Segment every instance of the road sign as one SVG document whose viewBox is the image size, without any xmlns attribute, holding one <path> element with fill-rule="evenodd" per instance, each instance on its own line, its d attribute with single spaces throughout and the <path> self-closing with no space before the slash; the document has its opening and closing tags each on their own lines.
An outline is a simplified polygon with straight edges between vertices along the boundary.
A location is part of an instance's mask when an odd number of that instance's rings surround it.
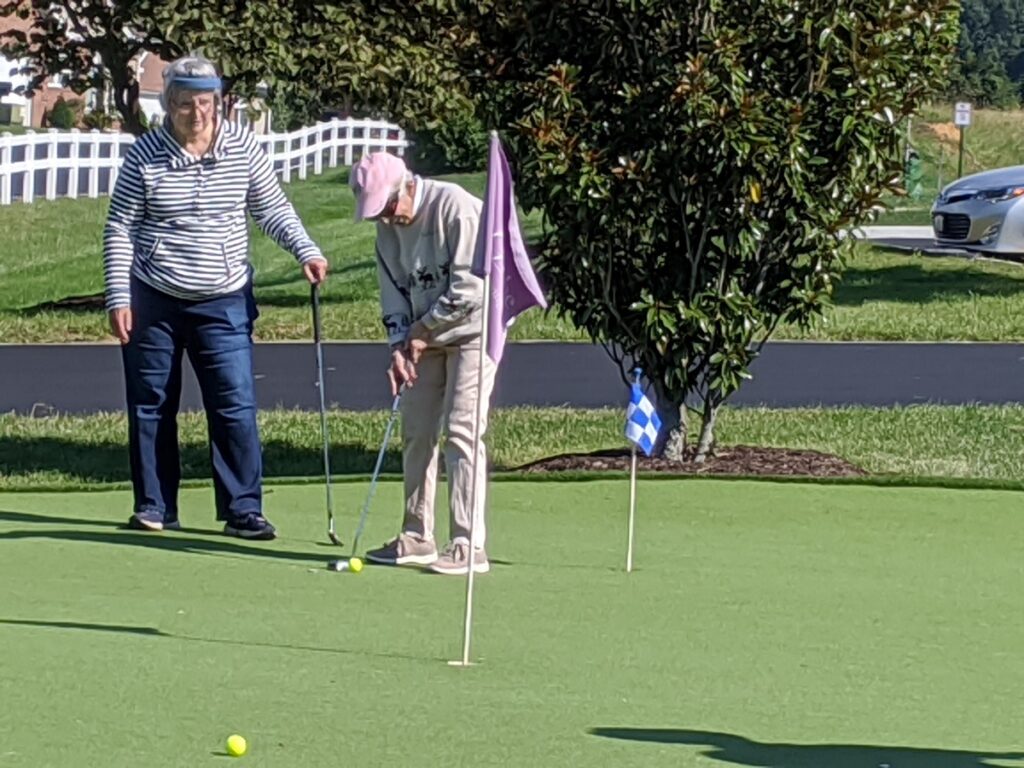
<svg viewBox="0 0 1024 768">
<path fill-rule="evenodd" d="M 971 125 L 972 117 L 972 104 L 967 102 L 958 102 L 955 104 L 954 123 L 958 126 L 967 126 Z"/>
</svg>

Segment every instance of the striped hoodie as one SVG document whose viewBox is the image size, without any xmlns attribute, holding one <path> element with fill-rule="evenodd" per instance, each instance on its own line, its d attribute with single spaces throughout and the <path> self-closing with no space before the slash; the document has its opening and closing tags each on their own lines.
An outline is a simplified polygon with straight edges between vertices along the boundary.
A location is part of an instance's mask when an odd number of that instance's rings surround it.
<svg viewBox="0 0 1024 768">
<path fill-rule="evenodd" d="M 269 237 L 295 256 L 301 264 L 324 256 L 307 234 L 291 203 L 286 199 L 268 158 L 249 129 L 221 120 L 211 153 L 201 158 L 190 154 L 175 140 L 166 123 L 136 140 L 126 155 L 113 192 L 104 235 L 104 273 L 107 310 L 130 306 L 130 281 L 131 275 L 158 290 L 181 299 L 200 300 L 242 289 L 249 280 L 249 241 L 246 211 Z"/>
</svg>

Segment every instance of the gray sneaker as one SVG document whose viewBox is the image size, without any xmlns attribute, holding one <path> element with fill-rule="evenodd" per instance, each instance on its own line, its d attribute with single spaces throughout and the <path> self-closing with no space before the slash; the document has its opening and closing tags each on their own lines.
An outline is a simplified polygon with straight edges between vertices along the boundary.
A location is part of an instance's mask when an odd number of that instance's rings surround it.
<svg viewBox="0 0 1024 768">
<path fill-rule="evenodd" d="M 434 563 L 438 557 L 435 541 L 420 538 L 406 533 L 401 533 L 396 538 L 377 549 L 367 551 L 364 558 L 370 562 L 387 565 L 398 565 L 409 564 L 428 565 Z"/>
<path fill-rule="evenodd" d="M 468 573 L 468 558 L 469 544 L 462 542 L 450 542 L 444 549 L 434 563 L 430 565 L 430 569 L 437 573 L 449 575 L 464 575 Z M 480 548 L 475 550 L 473 561 L 473 567 L 474 573 L 485 573 L 489 571 L 489 561 L 484 549 Z"/>
</svg>

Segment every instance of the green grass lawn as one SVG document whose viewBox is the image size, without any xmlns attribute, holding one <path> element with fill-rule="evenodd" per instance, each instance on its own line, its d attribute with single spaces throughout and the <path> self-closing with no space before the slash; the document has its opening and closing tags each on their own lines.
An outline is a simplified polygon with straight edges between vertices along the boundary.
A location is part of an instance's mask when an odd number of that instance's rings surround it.
<svg viewBox="0 0 1024 768">
<path fill-rule="evenodd" d="M 834 299 L 834 307 L 807 332 L 791 326 L 781 326 L 773 337 L 778 339 L 922 341 L 1024 341 L 1024 267 L 996 261 L 926 256 L 861 248 L 847 265 Z"/>
<path fill-rule="evenodd" d="M 263 545 L 227 539 L 213 532 L 211 493 L 201 489 L 186 493 L 183 533 L 152 535 L 118 529 L 131 501 L 127 493 L 0 494 L 0 583 L 7 585 L 0 608 L 0 765 L 16 768 L 222 766 L 224 738 L 240 732 L 251 745 L 243 765 L 305 768 L 319 765 L 682 767 L 735 765 L 783 768 L 967 768 L 1021 764 L 1022 748 L 1018 713 L 1024 577 L 1019 545 L 1024 533 L 1019 494 L 996 491 L 847 487 L 699 480 L 640 483 L 635 573 L 623 574 L 627 482 L 620 480 L 585 483 L 501 482 L 492 484 L 489 549 L 495 568 L 477 580 L 472 669 L 453 669 L 445 661 L 460 656 L 464 581 L 370 566 L 361 575 L 328 573 L 324 562 L 342 551 L 325 544 L 321 487 L 274 486 L 267 502 L 283 538 Z M 368 544 L 385 540 L 397 523 L 400 487 L 390 481 L 381 486 L 368 530 Z M 338 489 L 344 531 L 351 530 L 365 487 L 353 484 Z"/>
<path fill-rule="evenodd" d="M 0 124 L 0 135 L 7 133 L 14 135 L 21 135 L 27 132 L 29 129 L 20 124 L 8 124 Z M 45 129 L 31 129 L 39 132 Z"/>
<path fill-rule="evenodd" d="M 887 253 L 862 246 L 852 259 L 836 296 L 836 308 L 809 331 L 782 326 L 775 338 L 931 340 L 1024 340 L 1024 270 L 1018 265 Z M 61 200 L 0 208 L 0 227 L 5 233 L 5 247 L 0 255 L 0 338 L 7 342 L 109 341 L 104 314 L 98 310 L 51 310 L 44 305 L 69 297 L 94 295 L 102 291 L 101 242 L 106 200 Z M 333 275 L 323 290 L 325 336 L 331 339 L 382 340 L 373 251 L 374 227 L 352 223 L 352 198 L 342 171 L 288 185 L 288 192 L 312 234 L 332 260 Z M 253 240 L 253 259 L 256 269 L 256 292 L 262 315 L 255 331 L 261 341 L 310 337 L 308 288 L 291 258 L 259 233 Z M 514 325 L 510 338 L 584 340 L 584 336 L 554 314 L 530 309 Z M 448 177 L 480 194 L 484 180 L 482 174 Z M 523 222 L 528 232 L 539 232 L 539 218 L 533 215 Z"/>
<path fill-rule="evenodd" d="M 837 455 L 871 473 L 875 480 L 920 483 L 964 483 L 1020 488 L 1024 472 L 1024 406 L 917 406 L 902 408 L 815 408 L 793 409 L 723 408 L 715 431 L 722 449 L 738 444 L 806 449 Z M 38 418 L 0 415 L 0 489 L 124 487 L 129 480 L 126 441 L 126 416 L 119 414 Z M 501 473 L 549 456 L 623 447 L 623 411 L 612 409 L 590 411 L 517 408 L 494 411 L 487 440 L 494 469 Z M 323 471 L 318 414 L 292 411 L 265 411 L 259 414 L 266 476 L 273 478 L 318 479 Z M 332 441 L 331 466 L 336 477 L 366 476 L 372 471 L 387 419 L 385 412 L 361 413 L 335 411 L 329 416 Z M 203 414 L 191 413 L 179 418 L 183 476 L 190 482 L 207 484 L 209 462 Z M 400 473 L 400 439 L 394 438 L 384 464 L 384 473 Z"/>
<path fill-rule="evenodd" d="M 1006 166 L 1024 164 L 1024 133 L 1020 129 L 1023 110 L 975 109 L 971 126 L 965 128 L 963 174 L 967 175 L 981 171 Z M 925 176 L 925 186 L 932 198 L 941 186 L 956 180 L 958 168 L 959 135 L 953 123 L 953 108 L 951 104 L 934 104 L 925 107 L 911 125 L 911 141 L 921 155 Z"/>
<path fill-rule="evenodd" d="M 953 121 L 953 104 L 933 104 L 925 106 L 910 122 L 910 143 L 919 153 L 923 169 L 922 192 L 919 200 L 904 198 L 890 198 L 886 202 L 895 209 L 915 208 L 911 211 L 897 210 L 883 214 L 876 223 L 889 225 L 904 224 L 930 224 L 928 209 L 942 187 L 956 180 L 958 171 L 959 135 Z M 963 175 L 1007 166 L 1024 164 L 1024 133 L 1020 129 L 1024 110 L 975 109 L 972 125 L 965 129 Z"/>
<path fill-rule="evenodd" d="M 71 297 L 96 295 L 102 292 L 102 232 L 108 204 L 107 199 L 46 201 L 0 208 L 0 230 L 4 231 L 4 248 L 0 256 L 0 338 L 7 342 L 108 341 L 109 337 L 104 313 L 97 309 L 53 310 L 43 305 Z M 285 186 L 310 233 L 331 261 L 333 273 L 322 292 L 324 332 L 327 339 L 383 339 L 374 256 L 374 226 L 353 223 L 354 201 L 346 182 L 347 171 L 335 171 Z M 306 338 L 310 335 L 309 289 L 292 257 L 254 228 L 252 259 L 256 273 L 255 289 L 262 316 L 257 327 L 257 337 L 263 340 Z M 583 338 L 565 322 L 534 310 L 519 318 L 512 338 Z M 480 194 L 485 180 L 482 174 L 446 177 Z M 536 216 L 523 220 L 527 233 L 536 232 L 540 222 Z"/>
<path fill-rule="evenodd" d="M 892 226 L 931 226 L 930 199 L 928 204 L 920 203 L 908 203 L 902 202 L 897 204 L 898 207 L 884 213 L 871 225 Z"/>
</svg>

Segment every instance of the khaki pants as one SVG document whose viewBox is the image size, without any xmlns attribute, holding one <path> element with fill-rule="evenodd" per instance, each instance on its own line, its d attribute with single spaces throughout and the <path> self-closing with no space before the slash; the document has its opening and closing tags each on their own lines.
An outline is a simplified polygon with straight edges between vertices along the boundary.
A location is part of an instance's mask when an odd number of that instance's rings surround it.
<svg viewBox="0 0 1024 768">
<path fill-rule="evenodd" d="M 439 438 L 443 428 L 445 436 L 444 449 L 449 495 L 450 519 L 450 539 L 469 543 L 473 464 L 472 458 L 478 394 L 482 397 L 479 452 L 476 463 L 475 517 L 473 521 L 477 546 L 483 548 L 486 536 L 484 516 L 487 472 L 486 451 L 482 438 L 486 430 L 489 402 L 495 374 L 495 364 L 484 354 L 483 391 L 478 393 L 478 377 L 481 360 L 480 345 L 426 348 L 417 366 L 417 381 L 402 395 L 401 406 L 403 433 L 403 464 L 405 495 L 405 513 L 402 531 L 428 540 L 434 538 L 434 514 Z"/>
</svg>

